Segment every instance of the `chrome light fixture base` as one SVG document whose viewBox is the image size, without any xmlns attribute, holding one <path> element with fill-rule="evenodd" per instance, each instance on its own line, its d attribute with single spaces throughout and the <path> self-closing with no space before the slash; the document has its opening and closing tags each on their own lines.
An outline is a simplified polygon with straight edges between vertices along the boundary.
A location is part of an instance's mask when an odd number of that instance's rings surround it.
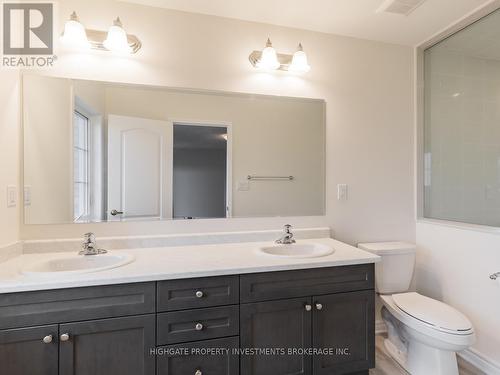
<svg viewBox="0 0 500 375">
<path fill-rule="evenodd" d="M 280 65 L 277 69 L 277 70 L 288 71 L 291 64 L 292 63 L 293 55 L 277 53 L 277 57 L 280 64 Z M 249 60 L 253 67 L 258 68 L 257 64 L 260 60 L 262 56 L 262 51 L 260 51 L 254 50 L 249 56 Z"/>
</svg>

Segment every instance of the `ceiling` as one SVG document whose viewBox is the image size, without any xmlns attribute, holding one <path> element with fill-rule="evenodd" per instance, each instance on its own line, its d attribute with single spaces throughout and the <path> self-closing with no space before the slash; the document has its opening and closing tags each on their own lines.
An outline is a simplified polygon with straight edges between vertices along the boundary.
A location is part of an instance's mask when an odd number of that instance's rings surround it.
<svg viewBox="0 0 500 375">
<path fill-rule="evenodd" d="M 490 2 L 490 0 L 427 0 L 408 16 L 376 12 L 385 0 L 225 0 L 121 0 L 127 2 L 197 13 L 271 24 L 308 30 L 348 36 L 414 46 L 419 44 L 480 6 Z"/>
</svg>

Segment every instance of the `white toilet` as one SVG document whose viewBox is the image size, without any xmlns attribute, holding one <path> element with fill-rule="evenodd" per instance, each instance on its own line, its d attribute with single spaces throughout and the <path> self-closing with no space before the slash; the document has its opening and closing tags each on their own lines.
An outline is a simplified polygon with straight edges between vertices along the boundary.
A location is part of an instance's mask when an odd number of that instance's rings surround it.
<svg viewBox="0 0 500 375">
<path fill-rule="evenodd" d="M 407 292 L 412 279 L 415 261 L 416 245 L 400 242 L 386 242 L 384 243 L 363 243 L 358 245 L 359 248 L 379 255 L 382 259 L 375 267 L 375 278 L 377 292 L 380 296 L 383 304 L 382 315 L 388 329 L 388 337 L 385 341 L 385 346 L 390 355 L 404 368 L 412 375 L 458 375 L 456 352 L 466 349 L 474 342 L 475 336 L 472 324 L 462 313 L 444 303 L 413 292 Z"/>
</svg>

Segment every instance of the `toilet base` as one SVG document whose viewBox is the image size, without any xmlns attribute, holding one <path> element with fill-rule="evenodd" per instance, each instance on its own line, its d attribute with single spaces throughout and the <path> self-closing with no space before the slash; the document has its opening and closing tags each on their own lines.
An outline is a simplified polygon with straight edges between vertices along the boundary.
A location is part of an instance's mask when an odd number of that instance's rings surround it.
<svg viewBox="0 0 500 375">
<path fill-rule="evenodd" d="M 411 375 L 425 375 L 434 374 L 459 375 L 457 361 L 455 352 L 444 351 L 419 343 L 418 341 L 410 342 L 409 347 L 407 352 L 403 352 L 388 339 L 384 339 L 384 345 L 387 353 L 404 369 Z"/>
<path fill-rule="evenodd" d="M 392 358 L 404 369 L 412 375 L 459 375 L 455 350 L 462 350 L 468 346 L 453 345 L 441 342 L 435 337 L 429 336 L 402 323 L 395 316 L 391 314 L 386 305 L 382 309 L 382 316 L 387 327 L 388 331 L 388 337 L 384 342 L 385 349 Z"/>
<path fill-rule="evenodd" d="M 403 352 L 394 345 L 389 339 L 385 339 L 384 342 L 384 346 L 387 352 L 390 356 L 392 358 L 402 367 L 406 370 L 406 365 L 407 359 L 406 352 Z"/>
<path fill-rule="evenodd" d="M 409 340 L 408 353 L 405 369 L 412 375 L 446 374 L 447 375 L 459 375 L 456 354 L 455 352 L 447 351 L 434 348 L 415 340 Z"/>
</svg>

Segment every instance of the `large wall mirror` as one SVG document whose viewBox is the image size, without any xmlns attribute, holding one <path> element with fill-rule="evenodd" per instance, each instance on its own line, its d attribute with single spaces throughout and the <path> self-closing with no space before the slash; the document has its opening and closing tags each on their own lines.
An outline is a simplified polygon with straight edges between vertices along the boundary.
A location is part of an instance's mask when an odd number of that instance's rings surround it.
<svg viewBox="0 0 500 375">
<path fill-rule="evenodd" d="M 323 215 L 325 208 L 325 103 L 321 100 L 225 93 L 215 93 L 57 78 L 35 75 L 23 75 L 23 96 L 25 224 L 89 223 L 87 222 L 284 216 L 308 216 Z"/>
</svg>

